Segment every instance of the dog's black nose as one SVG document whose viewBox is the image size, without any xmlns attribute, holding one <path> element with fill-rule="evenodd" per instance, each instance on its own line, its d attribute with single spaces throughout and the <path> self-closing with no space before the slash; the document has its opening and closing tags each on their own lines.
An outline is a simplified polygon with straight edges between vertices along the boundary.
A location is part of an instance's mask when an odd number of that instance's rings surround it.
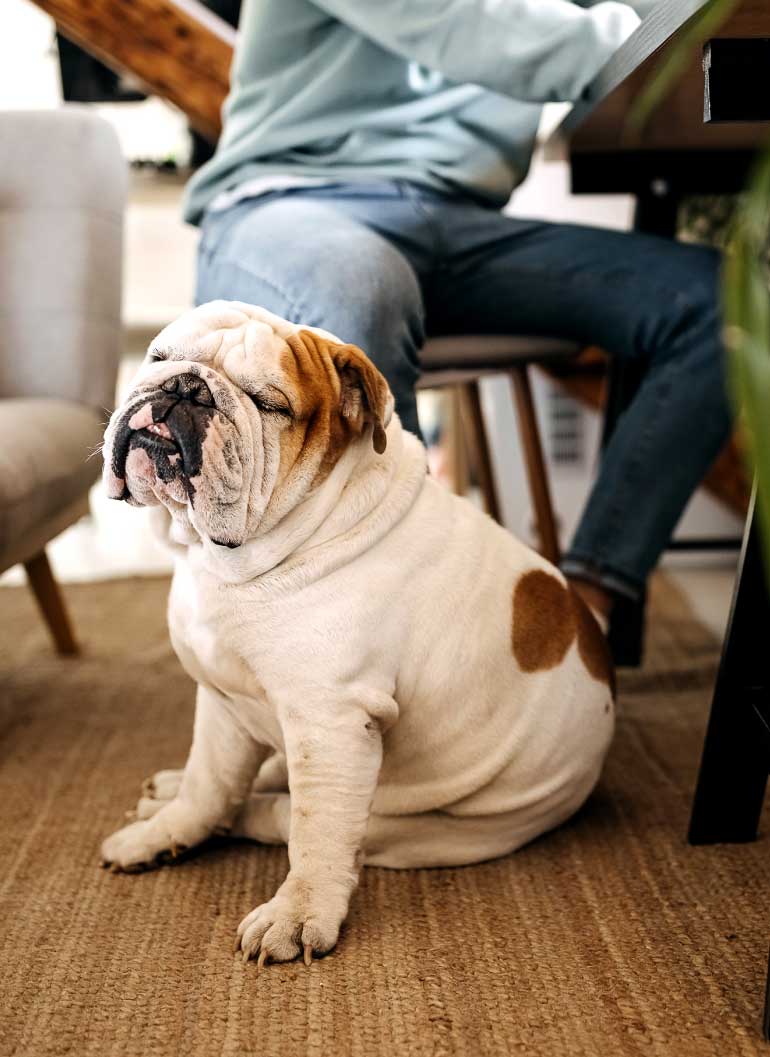
<svg viewBox="0 0 770 1057">
<path fill-rule="evenodd" d="M 185 373 L 168 378 L 160 387 L 168 393 L 175 393 L 182 398 L 203 406 L 214 406 L 214 399 L 205 381 L 196 374 L 192 373 Z"/>
</svg>

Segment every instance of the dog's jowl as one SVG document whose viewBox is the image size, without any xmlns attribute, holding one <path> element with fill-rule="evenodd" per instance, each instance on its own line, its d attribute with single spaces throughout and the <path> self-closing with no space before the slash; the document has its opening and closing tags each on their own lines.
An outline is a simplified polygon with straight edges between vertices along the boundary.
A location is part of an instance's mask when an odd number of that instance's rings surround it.
<svg viewBox="0 0 770 1057">
<path fill-rule="evenodd" d="M 105 438 L 105 485 L 112 498 L 158 508 L 159 528 L 177 556 L 169 606 L 170 635 L 179 659 L 198 685 L 192 745 L 184 771 L 163 771 L 147 782 L 134 821 L 105 840 L 101 856 L 115 869 L 132 870 L 158 864 L 222 831 L 266 843 L 288 843 L 290 871 L 272 899 L 248 913 L 238 929 L 238 947 L 246 958 L 285 960 L 329 951 L 335 944 L 363 863 L 400 867 L 466 864 L 506 854 L 566 819 L 582 804 L 597 781 L 613 727 L 611 666 L 600 630 L 557 570 L 468 503 L 443 489 L 427 475 L 424 446 L 401 428 L 387 384 L 363 351 L 330 335 L 242 303 L 214 302 L 187 313 L 156 337 L 126 399 L 112 416 Z"/>
</svg>

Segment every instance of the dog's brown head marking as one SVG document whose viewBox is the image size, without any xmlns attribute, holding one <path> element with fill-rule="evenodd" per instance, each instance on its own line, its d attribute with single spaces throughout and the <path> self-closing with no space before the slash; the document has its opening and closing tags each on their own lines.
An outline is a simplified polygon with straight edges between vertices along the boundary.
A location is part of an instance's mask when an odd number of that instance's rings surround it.
<svg viewBox="0 0 770 1057">
<path fill-rule="evenodd" d="M 553 668 L 562 662 L 571 644 L 577 638 L 580 655 L 589 673 L 596 679 L 606 683 L 615 694 L 614 671 L 606 640 L 587 606 L 569 586 L 565 586 L 557 577 L 543 570 L 533 570 L 524 574 L 516 583 L 513 594 L 512 650 L 519 667 L 529 673 Z"/>
<path fill-rule="evenodd" d="M 392 400 L 386 381 L 362 350 L 354 345 L 334 342 L 307 329 L 301 329 L 286 338 L 287 351 L 280 364 L 296 396 L 292 428 L 284 432 L 281 444 L 281 467 L 278 480 L 283 480 L 290 466 L 307 463 L 318 465 L 317 482 L 321 481 L 331 470 L 349 443 L 363 432 L 367 425 L 372 425 L 372 440 L 375 451 L 381 455 L 387 446 L 385 427 L 389 418 Z"/>
</svg>

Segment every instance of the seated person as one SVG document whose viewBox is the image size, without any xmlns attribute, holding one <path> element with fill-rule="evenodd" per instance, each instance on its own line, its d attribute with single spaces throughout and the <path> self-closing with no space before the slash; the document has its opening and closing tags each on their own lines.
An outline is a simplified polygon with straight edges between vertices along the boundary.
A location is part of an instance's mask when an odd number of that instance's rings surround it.
<svg viewBox="0 0 770 1057">
<path fill-rule="evenodd" d="M 187 192 L 186 217 L 202 225 L 196 298 L 200 302 L 221 298 L 255 303 L 291 320 L 326 329 L 364 349 L 389 380 L 404 427 L 419 433 L 414 391 L 425 334 L 504 333 L 560 337 L 591 344 L 645 366 L 644 382 L 613 433 L 582 519 L 561 568 L 595 611 L 608 616 L 616 597 L 638 598 L 688 499 L 728 436 L 730 421 L 725 391 L 717 287 L 720 256 L 714 251 L 638 234 L 507 217 L 500 210 L 527 173 L 543 102 L 576 100 L 653 4 L 649 1 L 583 3 L 555 0 L 246 0 L 222 136 L 214 158 L 193 177 Z"/>
</svg>

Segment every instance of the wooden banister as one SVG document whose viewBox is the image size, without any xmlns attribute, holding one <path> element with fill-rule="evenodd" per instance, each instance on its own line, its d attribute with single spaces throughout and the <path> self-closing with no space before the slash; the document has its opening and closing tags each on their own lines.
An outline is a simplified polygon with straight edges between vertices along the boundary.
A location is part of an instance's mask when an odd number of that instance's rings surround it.
<svg viewBox="0 0 770 1057">
<path fill-rule="evenodd" d="M 228 91 L 230 70 L 236 34 L 230 26 L 196 0 L 32 0 L 52 17 L 63 34 L 115 70 L 134 75 L 152 92 L 174 104 L 185 113 L 191 125 L 210 140 L 216 140 L 221 129 L 221 108 Z"/>
</svg>

